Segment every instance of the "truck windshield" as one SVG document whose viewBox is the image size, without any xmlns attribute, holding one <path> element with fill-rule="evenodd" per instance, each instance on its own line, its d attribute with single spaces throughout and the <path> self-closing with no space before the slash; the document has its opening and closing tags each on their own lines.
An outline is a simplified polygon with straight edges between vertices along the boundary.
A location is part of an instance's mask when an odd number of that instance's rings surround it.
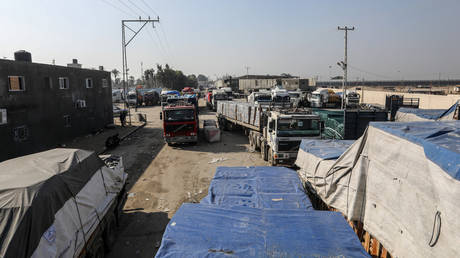
<svg viewBox="0 0 460 258">
<path fill-rule="evenodd" d="M 290 97 L 293 98 L 299 98 L 300 96 L 300 94 L 296 93 L 289 93 Z"/>
<path fill-rule="evenodd" d="M 320 135 L 319 120 L 305 119 L 281 119 L 277 121 L 277 135 L 281 137 L 286 136 L 294 137 L 311 136 L 315 136 Z"/>
<path fill-rule="evenodd" d="M 288 96 L 275 96 L 273 99 L 274 102 L 290 102 L 290 97 Z"/>
<path fill-rule="evenodd" d="M 193 121 L 195 120 L 194 111 L 193 109 L 176 109 L 174 110 L 169 110 L 165 111 L 165 121 L 170 122 L 178 122 L 189 121 Z"/>
<path fill-rule="evenodd" d="M 314 100 L 319 100 L 320 98 L 320 94 L 314 94 L 310 97 Z"/>
<path fill-rule="evenodd" d="M 255 97 L 255 101 L 264 102 L 270 102 L 271 100 L 271 96 L 269 95 L 259 95 Z"/>
<path fill-rule="evenodd" d="M 229 97 L 225 94 L 216 94 L 215 96 L 214 94 L 214 99 L 217 100 L 227 100 L 228 98 Z"/>
</svg>

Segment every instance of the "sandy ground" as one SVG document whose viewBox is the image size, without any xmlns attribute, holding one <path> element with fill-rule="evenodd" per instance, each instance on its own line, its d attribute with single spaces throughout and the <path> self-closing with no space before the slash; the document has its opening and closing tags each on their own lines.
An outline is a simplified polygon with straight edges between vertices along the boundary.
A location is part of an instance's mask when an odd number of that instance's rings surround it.
<svg viewBox="0 0 460 258">
<path fill-rule="evenodd" d="M 146 126 L 142 128 L 122 142 L 119 147 L 109 152 L 123 157 L 126 171 L 129 175 L 128 186 L 128 197 L 117 233 L 117 240 L 108 257 L 153 257 L 158 249 L 165 227 L 180 205 L 185 202 L 198 202 L 206 195 L 209 184 L 217 166 L 245 166 L 268 165 L 261 158 L 259 153 L 249 153 L 248 148 L 248 138 L 241 132 L 222 132 L 222 141 L 217 143 L 208 143 L 203 139 L 195 146 L 189 146 L 185 145 L 172 147 L 165 145 L 162 138 L 162 124 L 159 118 L 160 106 L 137 109 L 141 113 L 146 114 L 148 122 Z M 90 137 L 83 137 L 68 145 L 72 147 L 101 150 L 107 137 L 118 132 L 121 137 L 127 134 L 136 127 L 119 128 L 107 130 L 98 135 Z M 207 110 L 204 106 L 204 102 L 200 102 L 201 106 L 200 117 L 201 122 L 205 119 L 215 119 L 215 113 Z M 138 120 L 133 115 L 133 121 Z M 139 125 L 137 121 L 132 125 Z"/>
</svg>

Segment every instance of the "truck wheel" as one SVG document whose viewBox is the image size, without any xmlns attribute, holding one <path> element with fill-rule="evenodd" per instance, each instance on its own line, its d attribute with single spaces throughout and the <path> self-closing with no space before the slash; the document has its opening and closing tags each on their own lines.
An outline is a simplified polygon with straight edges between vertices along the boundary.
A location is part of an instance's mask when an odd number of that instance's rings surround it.
<svg viewBox="0 0 460 258">
<path fill-rule="evenodd" d="M 251 133 L 248 137 L 249 139 L 250 151 L 255 151 L 254 141 L 253 140 L 252 135 Z"/>
<path fill-rule="evenodd" d="M 262 158 L 264 161 L 268 161 L 267 152 L 267 147 L 265 143 L 266 142 L 261 142 L 261 152 Z"/>
</svg>

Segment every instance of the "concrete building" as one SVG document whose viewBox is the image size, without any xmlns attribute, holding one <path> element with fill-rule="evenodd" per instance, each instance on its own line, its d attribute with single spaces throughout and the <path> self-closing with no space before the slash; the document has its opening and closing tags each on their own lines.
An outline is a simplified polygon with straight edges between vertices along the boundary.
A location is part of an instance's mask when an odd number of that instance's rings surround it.
<svg viewBox="0 0 460 258">
<path fill-rule="evenodd" d="M 288 90 L 295 90 L 299 89 L 305 91 L 314 90 L 316 84 L 313 79 L 293 77 L 282 76 L 272 75 L 249 75 L 245 76 L 239 77 L 239 90 L 247 94 L 251 91 L 263 89 L 269 89 L 281 83 L 284 88 Z"/>
<path fill-rule="evenodd" d="M 0 59 L 0 140 L 2 148 L 0 150 L 0 161 L 56 147 L 59 144 L 79 136 L 98 131 L 106 125 L 113 123 L 112 95 L 110 73 L 105 71 L 32 63 L 31 59 L 21 61 Z"/>
</svg>

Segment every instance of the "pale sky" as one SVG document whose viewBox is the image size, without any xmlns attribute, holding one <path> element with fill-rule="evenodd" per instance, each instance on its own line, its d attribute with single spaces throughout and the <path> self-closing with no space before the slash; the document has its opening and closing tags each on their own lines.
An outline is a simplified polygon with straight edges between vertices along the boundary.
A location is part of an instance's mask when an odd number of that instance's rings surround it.
<svg viewBox="0 0 460 258">
<path fill-rule="evenodd" d="M 30 50 L 34 62 L 50 64 L 54 58 L 57 65 L 65 65 L 75 58 L 87 68 L 103 65 L 108 70 L 115 68 L 121 71 L 121 19 L 160 15 L 160 21 L 154 30 L 150 25 L 144 29 L 128 48 L 128 60 L 131 76 L 140 77 L 140 63 L 144 62 L 144 69 L 154 67 L 156 63 L 167 63 L 187 74 L 204 74 L 213 78 L 227 74 L 237 76 L 246 74 L 246 66 L 250 67 L 249 74 L 272 74 L 289 73 L 304 77 L 319 76 L 320 81 L 342 73 L 336 63 L 343 59 L 344 44 L 342 31 L 337 31 L 337 26 L 355 26 L 356 30 L 349 33 L 349 80 L 363 79 L 438 79 L 440 73 L 442 79 L 460 79 L 460 33 L 459 24 L 460 0 L 363 0 L 357 1 L 303 0 L 134 0 L 1 0 L 0 22 L 3 36 L 0 42 L 0 58 L 13 58 L 14 51 L 21 49 Z"/>
</svg>

